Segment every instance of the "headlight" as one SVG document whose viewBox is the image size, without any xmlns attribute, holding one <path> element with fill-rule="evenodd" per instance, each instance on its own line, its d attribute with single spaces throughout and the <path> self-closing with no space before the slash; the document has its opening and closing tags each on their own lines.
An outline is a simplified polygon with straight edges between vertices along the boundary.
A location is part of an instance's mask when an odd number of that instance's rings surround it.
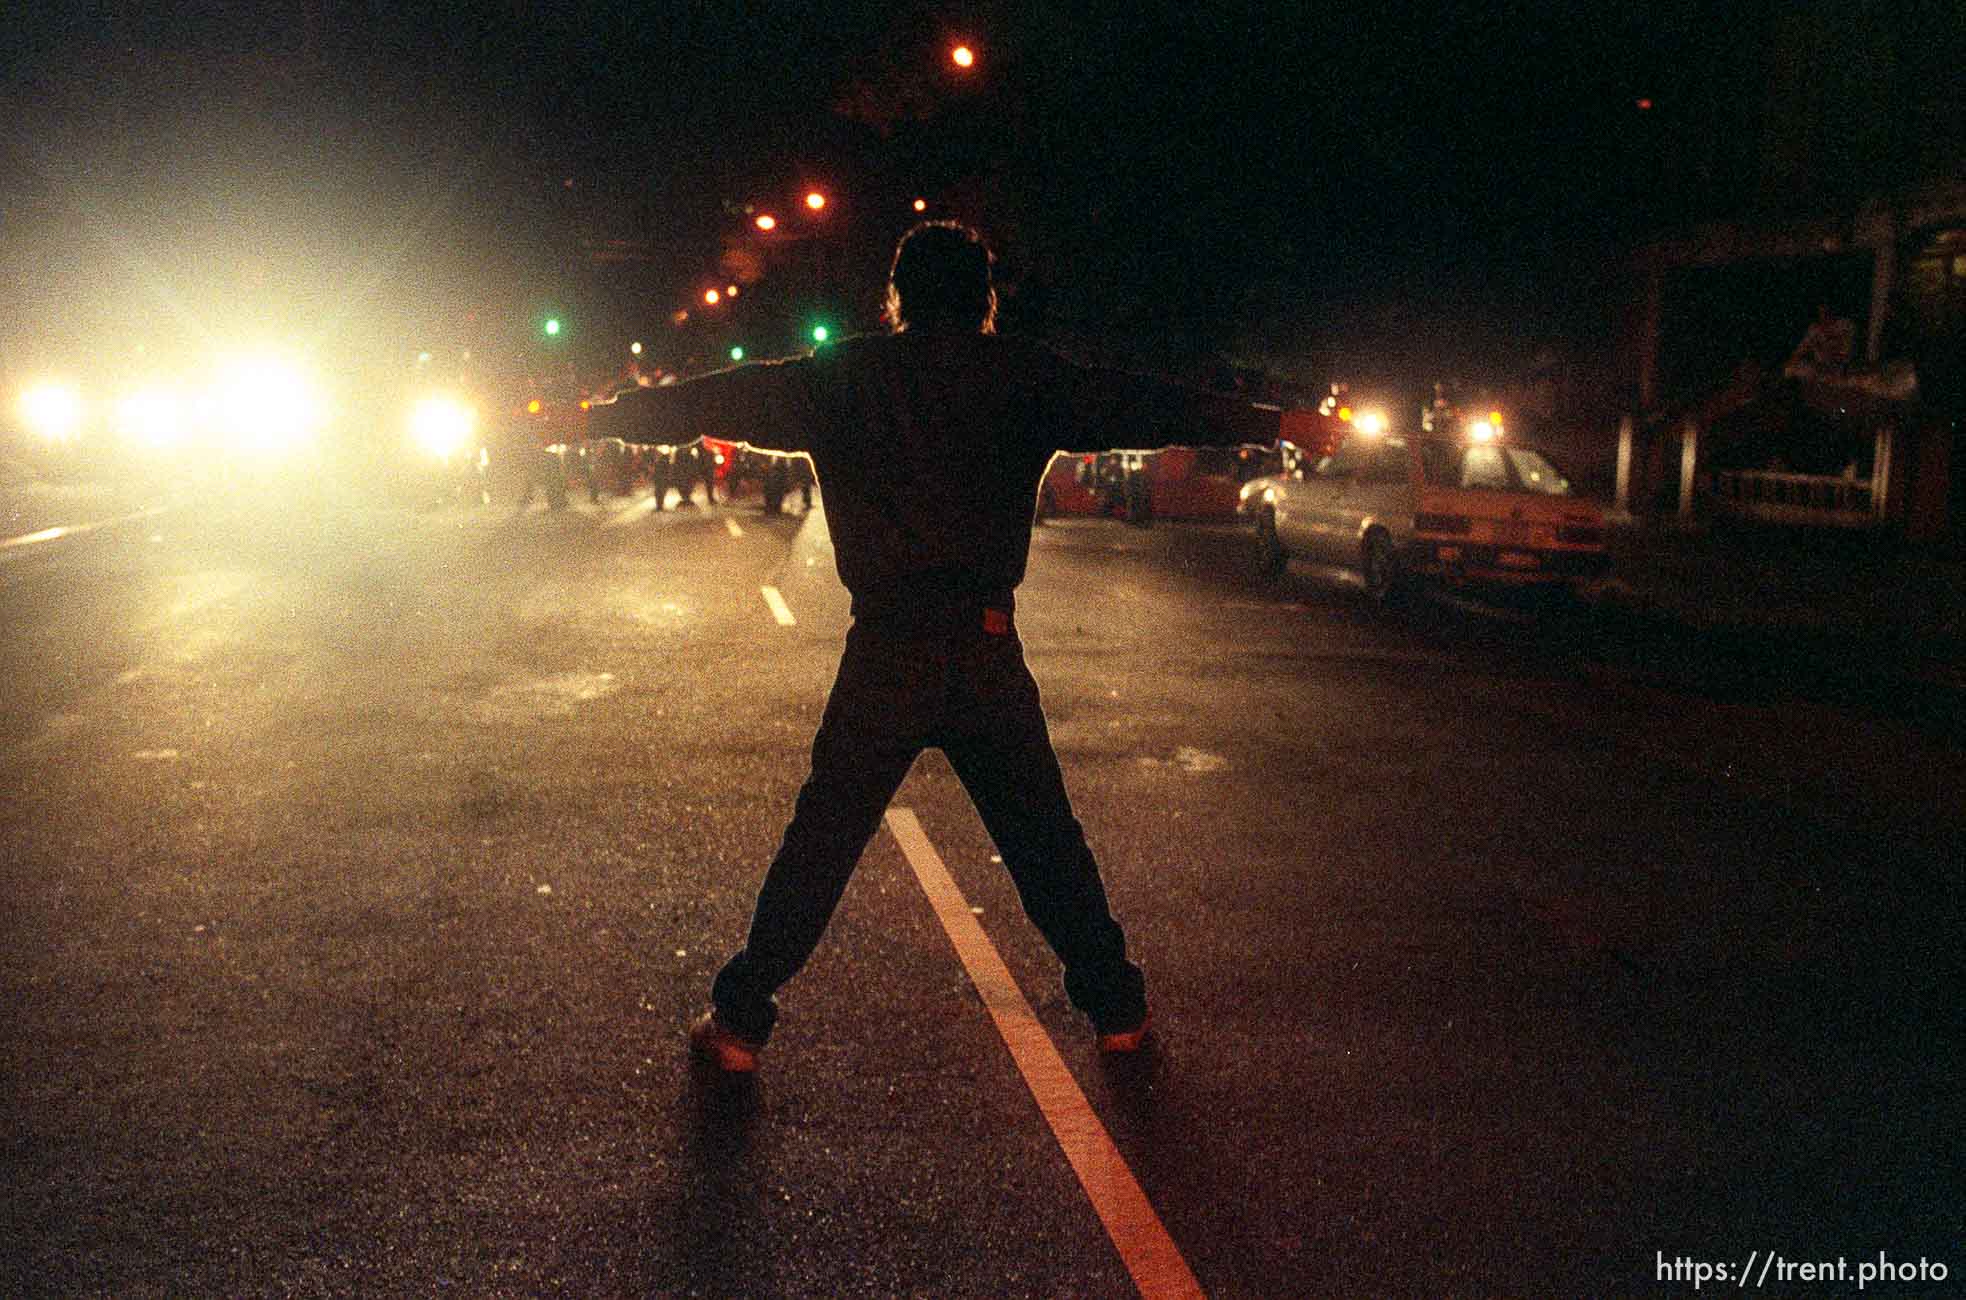
<svg viewBox="0 0 1966 1300">
<path fill-rule="evenodd" d="M 64 383 L 42 383 L 28 389 L 20 396 L 19 407 L 21 419 L 29 430 L 52 442 L 66 441 L 76 436 L 82 423 L 83 405 L 78 391 Z"/>
<path fill-rule="evenodd" d="M 160 389 L 149 389 L 130 394 L 117 403 L 116 430 L 125 439 L 141 447 L 160 450 L 177 445 L 185 436 L 187 424 L 185 405 L 177 393 Z"/>
<path fill-rule="evenodd" d="M 411 433 L 418 446 L 437 459 L 447 460 L 461 452 L 468 444 L 476 426 L 476 412 L 462 401 L 447 397 L 429 397 L 418 402 L 410 416 Z"/>
<path fill-rule="evenodd" d="M 291 450 L 316 435 L 324 421 L 324 409 L 316 392 L 297 368 L 283 360 L 264 358 L 235 363 L 223 372 L 214 396 L 214 418 L 219 431 L 248 449 L 275 454 Z"/>
</svg>

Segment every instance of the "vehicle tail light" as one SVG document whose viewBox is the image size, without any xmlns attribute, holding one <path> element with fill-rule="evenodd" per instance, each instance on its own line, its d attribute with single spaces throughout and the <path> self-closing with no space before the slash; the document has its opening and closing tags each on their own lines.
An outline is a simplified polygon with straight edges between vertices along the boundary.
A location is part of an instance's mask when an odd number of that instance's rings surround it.
<svg viewBox="0 0 1966 1300">
<path fill-rule="evenodd" d="M 1472 521 L 1468 516 L 1442 513 L 1420 513 L 1415 515 L 1415 528 L 1417 532 L 1444 534 L 1466 534 L 1471 531 Z"/>
</svg>

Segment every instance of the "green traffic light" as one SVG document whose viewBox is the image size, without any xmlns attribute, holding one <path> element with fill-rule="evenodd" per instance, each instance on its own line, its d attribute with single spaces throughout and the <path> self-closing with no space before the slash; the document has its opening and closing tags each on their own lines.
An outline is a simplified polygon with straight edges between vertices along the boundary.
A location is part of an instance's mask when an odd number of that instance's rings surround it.
<svg viewBox="0 0 1966 1300">
<path fill-rule="evenodd" d="M 814 326 L 811 333 L 815 344 L 823 344 L 828 341 L 830 334 L 828 328 L 823 324 Z"/>
<path fill-rule="evenodd" d="M 730 359 L 734 362 L 741 362 L 745 356 L 745 349 L 741 346 L 733 346 L 729 352 Z"/>
<path fill-rule="evenodd" d="M 550 337 L 557 337 L 561 331 L 561 321 L 556 317 L 547 319 L 544 325 L 544 333 Z"/>
</svg>

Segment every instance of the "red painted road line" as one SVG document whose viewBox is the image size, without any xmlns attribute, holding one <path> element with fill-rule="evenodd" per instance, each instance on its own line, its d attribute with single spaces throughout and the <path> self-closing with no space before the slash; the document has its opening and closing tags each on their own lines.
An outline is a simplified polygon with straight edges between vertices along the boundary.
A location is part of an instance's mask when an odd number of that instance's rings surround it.
<svg viewBox="0 0 1966 1300">
<path fill-rule="evenodd" d="M 994 1021 L 1026 1083 L 1143 1297 L 1153 1300 L 1204 1297 L 1203 1290 L 1037 1018 L 910 809 L 889 808 L 887 822 Z"/>
</svg>

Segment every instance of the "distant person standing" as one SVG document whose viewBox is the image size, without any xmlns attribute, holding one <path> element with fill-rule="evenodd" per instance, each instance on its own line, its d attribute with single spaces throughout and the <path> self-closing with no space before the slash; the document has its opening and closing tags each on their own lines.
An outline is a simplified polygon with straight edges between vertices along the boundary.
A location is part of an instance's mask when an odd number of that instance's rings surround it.
<svg viewBox="0 0 1966 1300">
<path fill-rule="evenodd" d="M 764 878 L 745 945 L 721 970 L 690 1036 L 695 1052 L 725 1071 L 750 1072 L 778 1017 L 774 995 L 808 960 L 892 797 L 923 748 L 941 748 L 977 807 L 1030 916 L 1062 963 L 1067 996 L 1093 1022 L 1102 1051 L 1133 1052 L 1147 1039 L 1147 994 L 1068 796 L 1016 630 L 1014 592 L 1025 574 L 1039 482 L 1054 452 L 1162 445 L 1274 443 L 1279 417 L 1247 403 L 1130 375 L 1077 368 L 1043 348 L 996 336 L 990 252 L 978 233 L 954 223 L 924 223 L 900 241 L 887 290 L 890 333 L 843 340 L 796 361 L 746 365 L 666 388 L 631 391 L 595 413 L 605 432 L 632 441 L 671 443 L 703 435 L 811 457 L 822 490 L 839 573 L 852 598 L 853 623 L 790 823 Z"/>
</svg>

